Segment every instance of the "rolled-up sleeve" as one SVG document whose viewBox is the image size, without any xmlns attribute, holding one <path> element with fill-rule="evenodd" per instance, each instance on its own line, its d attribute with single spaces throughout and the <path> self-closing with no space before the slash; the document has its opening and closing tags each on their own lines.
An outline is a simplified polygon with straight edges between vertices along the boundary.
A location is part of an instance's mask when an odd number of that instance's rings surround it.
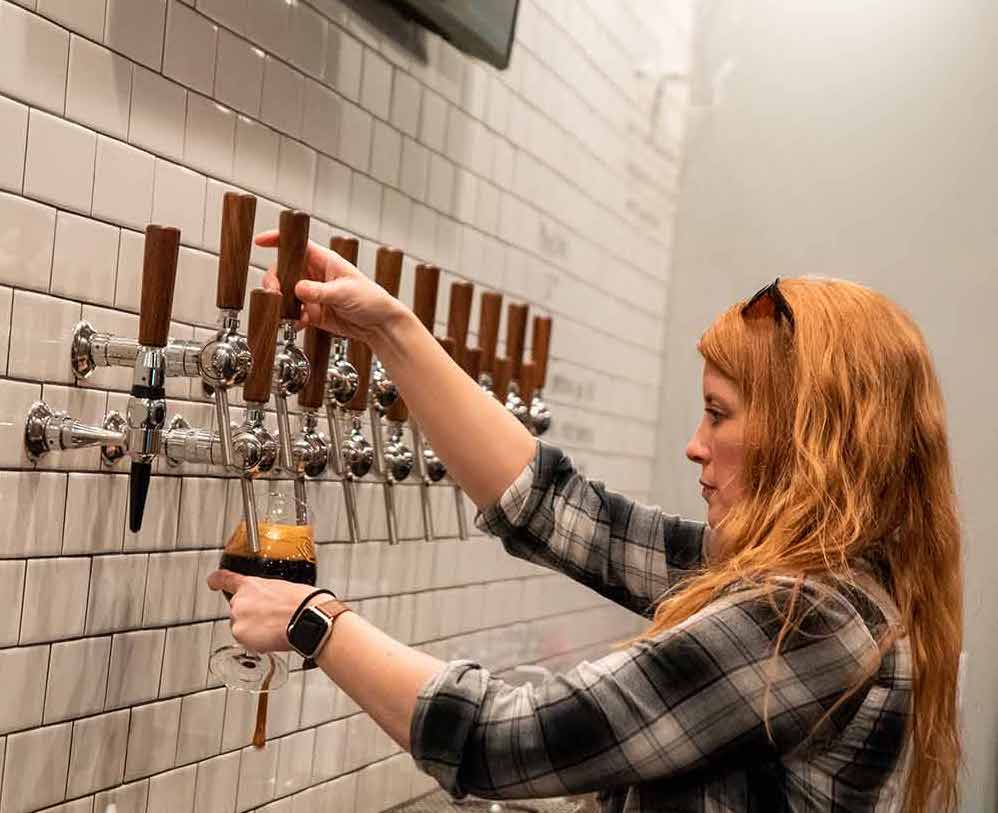
<svg viewBox="0 0 998 813">
<path fill-rule="evenodd" d="M 469 660 L 452 662 L 421 690 L 411 728 L 411 749 L 417 764 L 457 798 L 470 793 L 486 798 L 525 798 L 583 792 L 682 776 L 689 772 L 792 751 L 810 738 L 818 724 L 831 726 L 820 734 L 841 732 L 866 693 L 852 690 L 867 684 L 879 658 L 879 648 L 858 611 L 841 596 L 823 587 L 787 580 L 726 595 L 668 631 L 536 685 L 510 686 Z M 784 617 L 791 607 L 800 609 L 799 617 L 774 654 Z"/>
<path fill-rule="evenodd" d="M 475 522 L 479 528 L 500 538 L 510 554 L 558 571 L 595 590 L 611 600 L 647 616 L 663 593 L 701 568 L 706 525 L 667 514 L 658 508 L 641 504 L 606 488 L 603 482 L 584 477 L 562 450 L 539 441 L 534 458 L 495 504 L 480 512 Z"/>
</svg>

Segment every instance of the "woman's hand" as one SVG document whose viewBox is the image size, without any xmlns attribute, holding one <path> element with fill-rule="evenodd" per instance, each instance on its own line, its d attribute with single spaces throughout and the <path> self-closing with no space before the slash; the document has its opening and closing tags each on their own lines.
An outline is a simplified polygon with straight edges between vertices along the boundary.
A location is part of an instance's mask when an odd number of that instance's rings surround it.
<svg viewBox="0 0 998 813">
<path fill-rule="evenodd" d="M 226 570 L 216 570 L 208 576 L 208 585 L 213 590 L 222 590 L 232 595 L 230 602 L 230 614 L 233 636 L 243 646 L 260 653 L 290 650 L 286 630 L 292 615 L 302 601 L 314 588 L 310 586 L 278 580 L 246 576 Z"/>
<path fill-rule="evenodd" d="M 318 327 L 336 335 L 359 339 L 368 344 L 393 321 L 407 313 L 406 307 L 379 286 L 359 272 L 354 266 L 336 253 L 309 241 L 306 254 L 306 277 L 296 285 L 295 292 L 303 304 L 303 323 Z M 273 230 L 259 234 L 254 242 L 263 247 L 276 247 L 278 243 L 278 231 Z M 271 266 L 264 278 L 264 288 L 280 291 L 275 265 Z"/>
</svg>

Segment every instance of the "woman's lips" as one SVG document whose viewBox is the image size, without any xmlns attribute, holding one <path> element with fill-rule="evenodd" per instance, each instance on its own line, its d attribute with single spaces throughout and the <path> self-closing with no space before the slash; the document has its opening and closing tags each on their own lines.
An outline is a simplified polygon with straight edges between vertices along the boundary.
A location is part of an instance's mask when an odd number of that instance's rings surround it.
<svg viewBox="0 0 998 813">
<path fill-rule="evenodd" d="M 716 489 L 714 487 L 707 484 L 702 481 L 699 481 L 702 488 L 701 492 L 702 496 L 705 500 L 709 500 L 710 497 Z"/>
</svg>

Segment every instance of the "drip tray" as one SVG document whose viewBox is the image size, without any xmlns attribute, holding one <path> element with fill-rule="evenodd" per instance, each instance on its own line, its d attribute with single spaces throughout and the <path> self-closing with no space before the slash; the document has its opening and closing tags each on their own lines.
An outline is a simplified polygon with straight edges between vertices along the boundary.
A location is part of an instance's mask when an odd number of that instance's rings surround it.
<svg viewBox="0 0 998 813">
<path fill-rule="evenodd" d="M 509 800 L 497 801 L 468 798 L 456 802 L 443 791 L 437 791 L 393 809 L 392 813 L 589 813 L 598 809 L 590 797 L 560 798 L 533 800 Z"/>
</svg>

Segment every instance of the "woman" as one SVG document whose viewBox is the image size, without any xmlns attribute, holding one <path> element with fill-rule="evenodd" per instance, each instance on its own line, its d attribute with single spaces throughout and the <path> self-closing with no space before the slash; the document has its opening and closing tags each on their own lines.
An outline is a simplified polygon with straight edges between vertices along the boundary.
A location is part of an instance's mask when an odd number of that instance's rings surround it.
<svg viewBox="0 0 998 813">
<path fill-rule="evenodd" d="M 509 553 L 557 569 L 624 606 L 653 617 L 649 629 L 626 648 L 537 686 L 509 687 L 469 661 L 445 663 L 391 640 L 354 613 L 342 613 L 317 657 L 320 667 L 451 793 L 510 799 L 597 791 L 605 811 L 953 810 L 959 754 L 955 694 L 961 623 L 959 539 L 940 392 L 922 338 L 911 320 L 885 298 L 854 283 L 813 279 L 779 281 L 721 315 L 701 338 L 705 414 L 686 452 L 700 467 L 708 523 L 686 521 L 635 503 L 580 475 L 558 449 L 536 442 L 507 411 L 465 376 L 407 310 L 336 255 L 311 244 L 308 279 L 296 288 L 310 323 L 367 342 L 387 367 L 450 472 L 480 508 L 479 525 L 502 538 Z M 233 636 L 256 650 L 287 650 L 286 625 L 308 588 L 219 571 L 209 585 L 232 592 Z M 276 232 L 260 236 L 260 245 L 276 245 Z"/>
</svg>

